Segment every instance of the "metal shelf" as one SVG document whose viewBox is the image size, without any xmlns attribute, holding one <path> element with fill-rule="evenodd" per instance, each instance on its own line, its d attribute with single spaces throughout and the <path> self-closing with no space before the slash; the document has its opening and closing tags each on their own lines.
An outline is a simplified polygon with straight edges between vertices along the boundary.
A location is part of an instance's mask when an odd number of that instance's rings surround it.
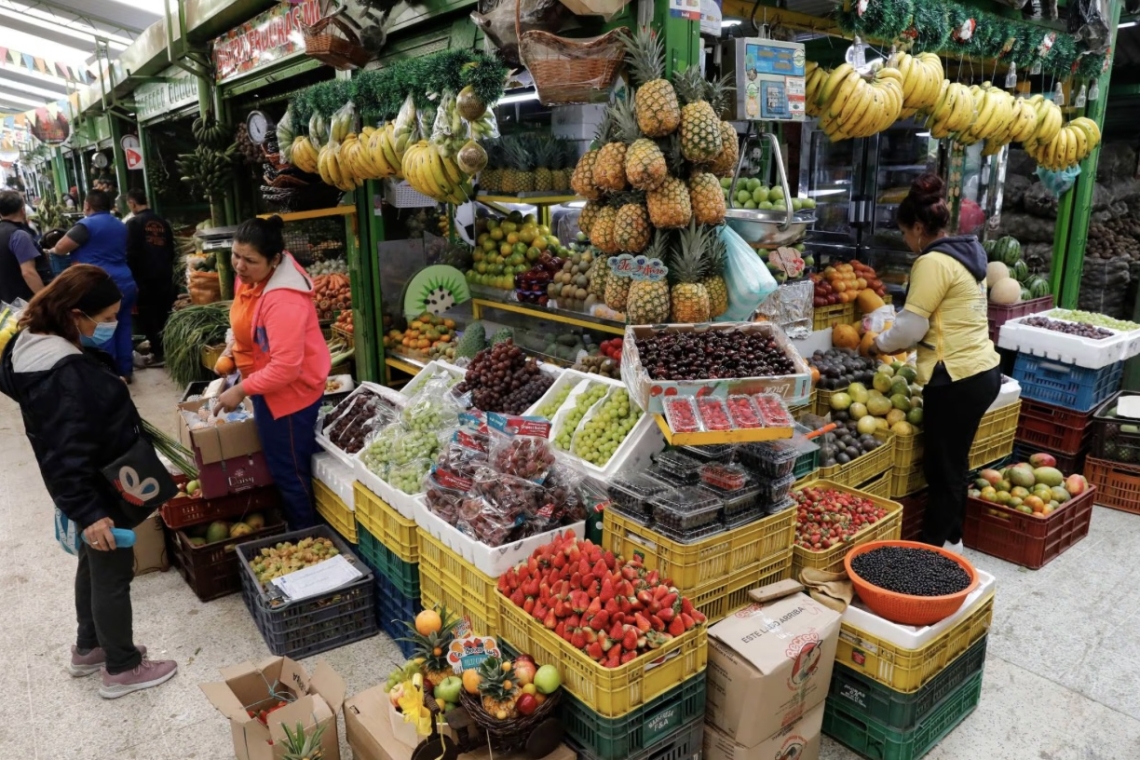
<svg viewBox="0 0 1140 760">
<path fill-rule="evenodd" d="M 625 323 L 593 316 L 585 313 L 526 304 L 512 301 L 502 300 L 484 295 L 480 295 L 471 299 L 474 319 L 482 319 L 483 309 L 496 309 L 570 325 L 586 329 L 601 331 L 621 336 L 625 335 Z"/>
</svg>

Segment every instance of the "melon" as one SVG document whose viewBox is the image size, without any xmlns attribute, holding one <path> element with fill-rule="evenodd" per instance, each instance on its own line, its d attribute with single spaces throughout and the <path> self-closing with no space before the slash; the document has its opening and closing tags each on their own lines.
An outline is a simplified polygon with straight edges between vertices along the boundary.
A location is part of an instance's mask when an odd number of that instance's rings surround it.
<svg viewBox="0 0 1140 760">
<path fill-rule="evenodd" d="M 230 537 L 229 532 L 230 528 L 229 524 L 223 521 L 215 521 L 208 526 L 205 538 L 206 543 L 213 543 L 224 540 Z"/>
<path fill-rule="evenodd" d="M 859 335 L 855 328 L 850 325 L 843 324 L 834 326 L 832 333 L 832 344 L 836 347 L 854 349 L 858 347 L 860 343 Z"/>
<path fill-rule="evenodd" d="M 879 396 L 870 398 L 866 404 L 869 414 L 878 417 L 885 417 L 894 408 L 889 399 Z"/>
<path fill-rule="evenodd" d="M 1021 286 L 1017 281 L 1007 277 L 1007 278 L 997 281 L 990 289 L 989 300 L 994 303 L 1008 305 L 1019 303 L 1021 299 Z"/>
<path fill-rule="evenodd" d="M 987 285 L 991 287 L 998 282 L 1009 277 L 1010 273 L 1006 265 L 999 261 L 988 263 L 986 273 L 986 279 Z"/>
</svg>

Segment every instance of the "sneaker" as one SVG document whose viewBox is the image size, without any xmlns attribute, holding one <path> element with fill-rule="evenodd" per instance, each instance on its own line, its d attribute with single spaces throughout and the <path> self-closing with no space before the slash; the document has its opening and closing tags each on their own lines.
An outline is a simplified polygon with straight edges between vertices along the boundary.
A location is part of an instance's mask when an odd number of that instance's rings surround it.
<svg viewBox="0 0 1140 760">
<path fill-rule="evenodd" d="M 103 668 L 102 673 L 102 685 L 99 690 L 100 696 L 106 699 L 115 699 L 134 692 L 157 686 L 171 679 L 177 672 L 177 663 L 172 660 L 150 661 L 144 656 L 139 665 L 132 670 L 112 675 Z"/>
<path fill-rule="evenodd" d="M 68 669 L 71 676 L 77 678 L 89 676 L 101 670 L 106 660 L 106 654 L 104 648 L 98 647 L 91 650 L 85 655 L 78 654 L 77 647 L 73 645 L 71 650 L 72 654 Z M 141 645 L 136 647 L 142 656 L 146 656 L 146 647 Z"/>
<path fill-rule="evenodd" d="M 956 543 L 945 542 L 943 548 L 946 550 L 959 555 L 962 555 L 964 550 L 964 545 L 961 540 Z"/>
</svg>

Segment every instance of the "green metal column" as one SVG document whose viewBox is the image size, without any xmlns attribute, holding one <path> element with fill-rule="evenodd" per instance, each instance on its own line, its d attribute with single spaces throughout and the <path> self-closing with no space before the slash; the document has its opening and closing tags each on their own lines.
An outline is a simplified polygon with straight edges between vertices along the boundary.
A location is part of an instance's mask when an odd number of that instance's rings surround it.
<svg viewBox="0 0 1140 760">
<path fill-rule="evenodd" d="M 140 123 L 138 129 L 139 149 L 144 161 L 142 170 L 143 174 L 143 184 L 149 206 L 157 213 L 161 213 L 161 208 L 159 207 L 157 195 L 153 193 L 149 183 L 149 173 L 147 164 L 151 160 L 148 153 L 148 144 L 147 129 Z"/>
<path fill-rule="evenodd" d="M 53 192 L 55 196 L 52 201 L 57 202 L 62 195 L 68 191 L 69 187 L 67 176 L 66 158 L 64 157 L 62 148 L 57 147 L 52 149 L 52 158 L 50 162 L 52 168 L 53 186 L 54 184 Z"/>
<path fill-rule="evenodd" d="M 349 245 L 347 251 L 352 298 L 355 352 L 358 379 L 385 383 L 389 382 L 382 341 L 384 334 L 379 265 L 377 254 L 377 244 L 384 236 L 383 219 L 374 214 L 373 197 L 381 192 L 381 183 L 371 179 L 354 193 L 357 214 L 346 218 L 346 222 L 353 225 L 348 234 Z"/>
<path fill-rule="evenodd" d="M 117 183 L 120 191 L 119 197 L 112 200 L 123 214 L 127 213 L 126 204 L 121 199 L 129 187 L 129 172 L 126 165 L 125 156 L 121 146 L 121 139 L 124 133 L 122 120 L 116 113 L 111 113 L 107 116 L 112 145 L 113 159 Z"/>
<path fill-rule="evenodd" d="M 653 27 L 662 33 L 665 46 L 666 64 L 666 77 L 671 78 L 674 72 L 685 69 L 690 65 L 700 65 L 702 58 L 702 46 L 699 29 L 699 22 L 673 17 L 670 10 L 669 3 L 659 1 L 654 2 Z"/>
</svg>

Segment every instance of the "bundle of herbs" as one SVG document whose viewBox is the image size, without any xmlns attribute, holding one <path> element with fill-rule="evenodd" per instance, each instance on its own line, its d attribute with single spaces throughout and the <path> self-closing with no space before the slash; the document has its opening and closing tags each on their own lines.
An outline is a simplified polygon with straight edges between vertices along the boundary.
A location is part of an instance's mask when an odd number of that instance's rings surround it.
<svg viewBox="0 0 1140 760">
<path fill-rule="evenodd" d="M 165 326 L 164 341 L 166 348 L 166 369 L 176 384 L 184 386 L 196 381 L 211 379 L 212 372 L 202 365 L 201 353 L 203 348 L 224 343 L 229 325 L 230 301 L 221 301 L 209 304 L 191 306 L 172 313 Z"/>
<path fill-rule="evenodd" d="M 179 442 L 168 435 L 147 420 L 142 419 L 142 429 L 150 439 L 157 452 L 167 459 L 178 470 L 192 480 L 198 478 L 198 474 L 193 453 Z"/>
</svg>

